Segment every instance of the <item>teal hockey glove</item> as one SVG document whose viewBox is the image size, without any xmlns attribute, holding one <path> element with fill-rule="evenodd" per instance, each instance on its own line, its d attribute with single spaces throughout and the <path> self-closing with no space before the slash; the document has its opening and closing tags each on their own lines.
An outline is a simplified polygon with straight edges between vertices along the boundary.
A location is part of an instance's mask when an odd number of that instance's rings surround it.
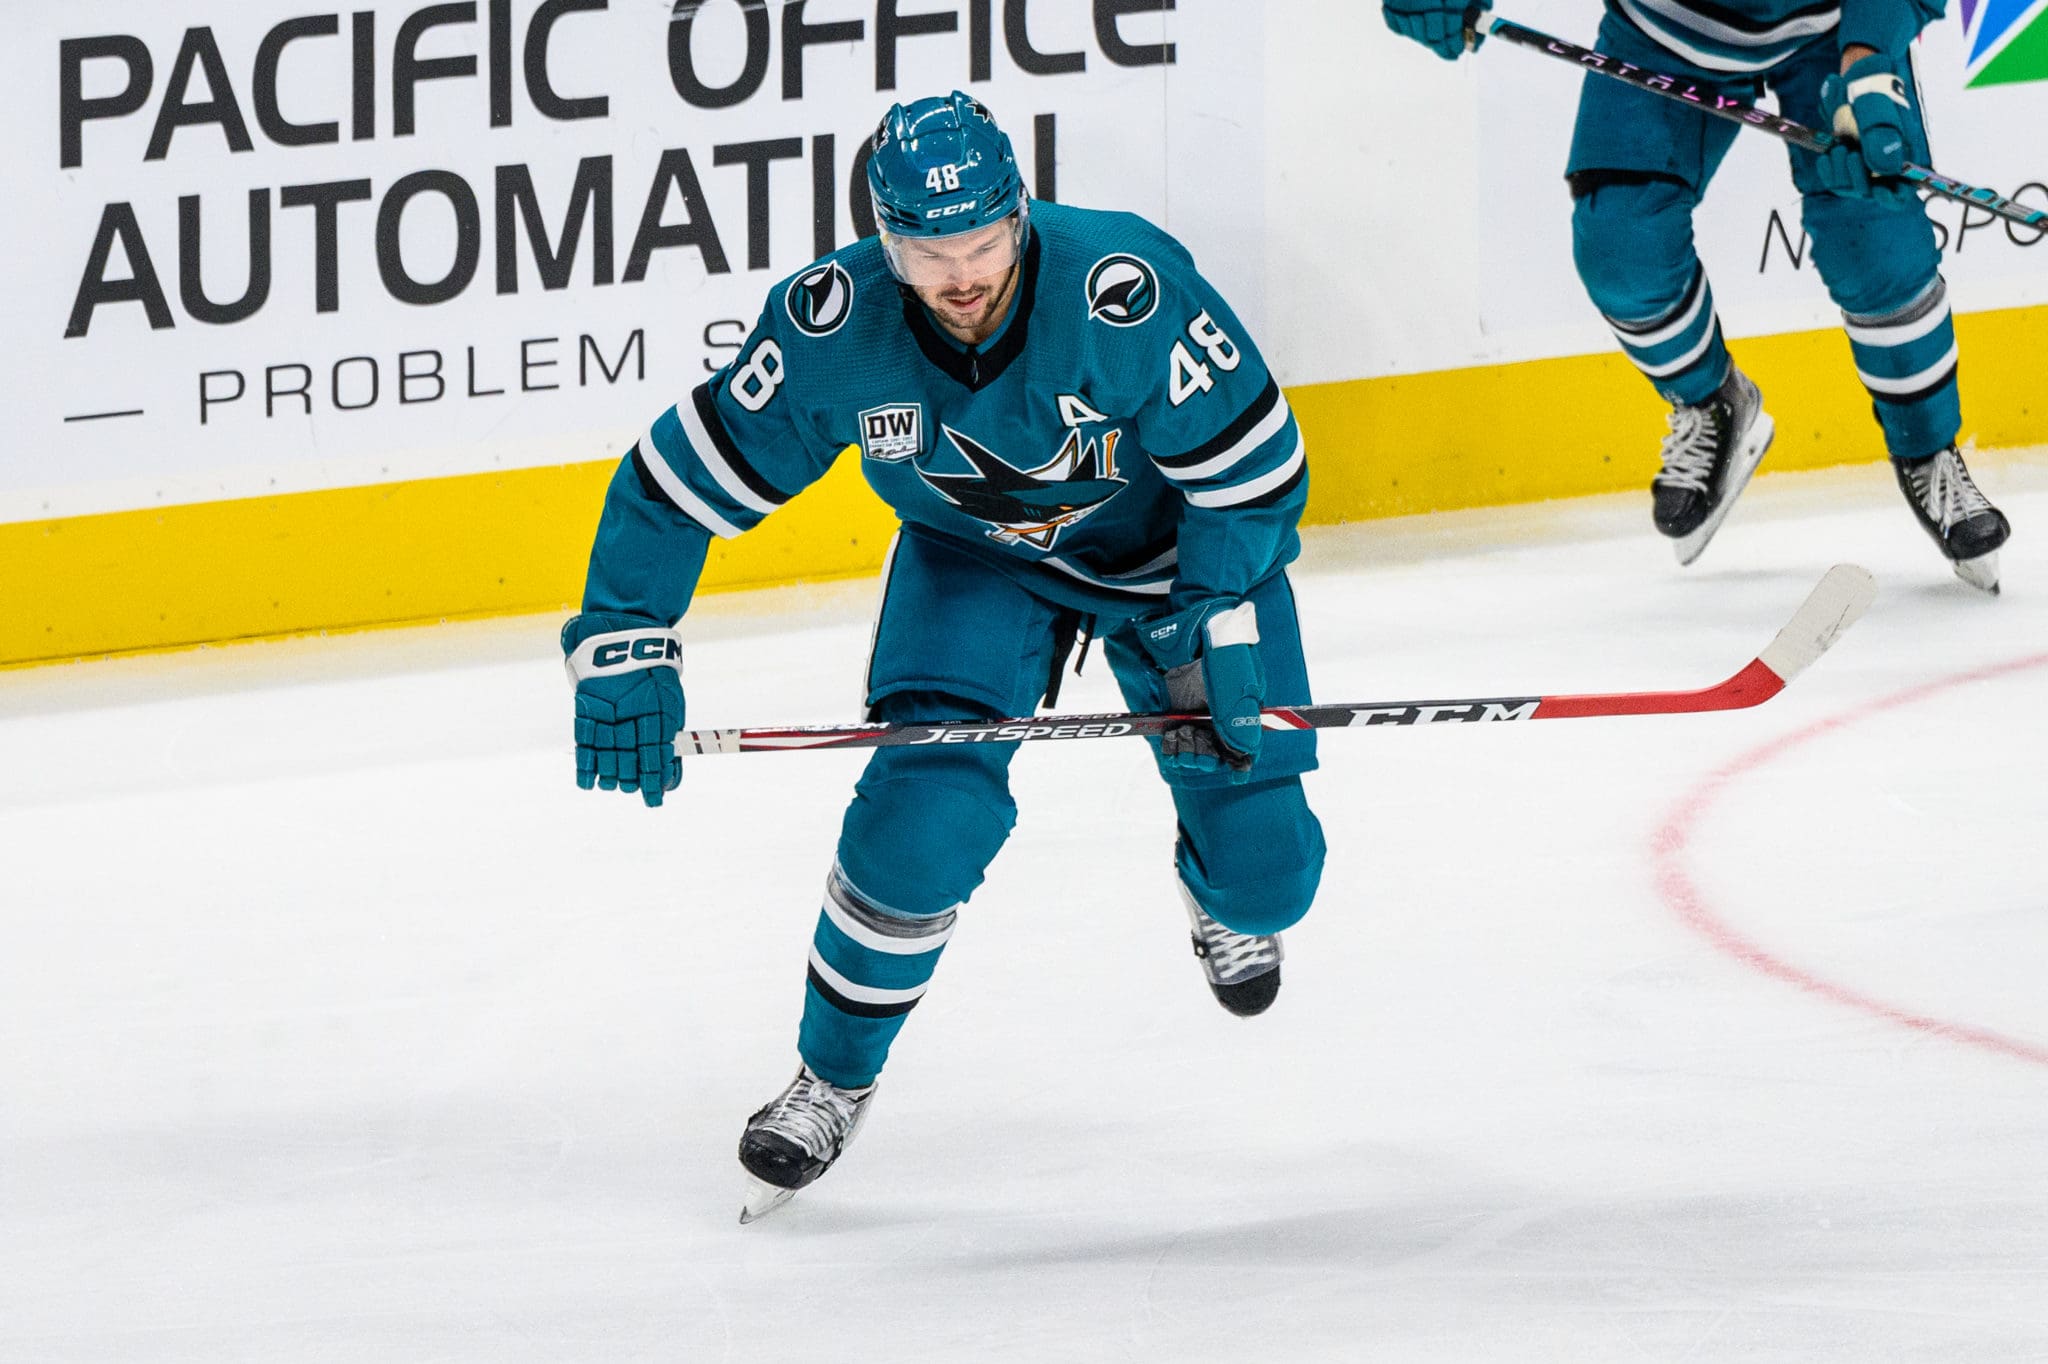
<svg viewBox="0 0 2048 1364">
<path fill-rule="evenodd" d="M 629 614 L 587 613 L 570 618 L 560 634 L 568 673 L 575 690 L 575 731 L 578 787 L 638 791 L 647 806 L 660 806 L 664 793 L 680 785 L 681 767 L 673 742 L 684 721 L 680 637 L 675 630 L 652 619 Z"/>
<path fill-rule="evenodd" d="M 1247 780 L 1260 751 L 1263 730 L 1260 715 L 1267 683 L 1257 647 L 1259 639 L 1255 607 L 1251 602 L 1216 597 L 1167 616 L 1140 622 L 1136 628 L 1144 648 L 1165 676 L 1169 706 L 1176 712 L 1209 714 L 1210 723 L 1182 725 L 1161 735 L 1161 754 L 1169 768 L 1189 773 L 1211 773 L 1228 766 L 1233 783 Z"/>
<path fill-rule="evenodd" d="M 1833 135 L 1846 141 L 1818 156 L 1818 173 L 1826 189 L 1837 194 L 1863 198 L 1872 192 L 1872 177 L 1896 176 L 1909 161 L 1924 161 L 1926 141 L 1921 116 L 1907 89 L 1900 62 L 1884 54 L 1871 54 L 1852 64 L 1846 73 L 1826 76 L 1821 86 L 1821 105 Z"/>
<path fill-rule="evenodd" d="M 1485 34 L 1476 19 L 1490 6 L 1469 4 L 1469 0 L 1383 0 L 1383 17 L 1388 27 L 1396 33 L 1420 43 L 1446 60 L 1455 60 L 1467 50 L 1467 15 L 1474 17 L 1469 46 L 1476 51 Z"/>
</svg>

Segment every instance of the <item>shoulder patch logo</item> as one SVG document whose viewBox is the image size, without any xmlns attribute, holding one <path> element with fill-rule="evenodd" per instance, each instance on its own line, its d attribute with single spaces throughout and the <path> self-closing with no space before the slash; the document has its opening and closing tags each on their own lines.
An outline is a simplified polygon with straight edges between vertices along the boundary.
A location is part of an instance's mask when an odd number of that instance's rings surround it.
<svg viewBox="0 0 2048 1364">
<path fill-rule="evenodd" d="M 1159 298 L 1157 275 L 1148 263 L 1132 255 L 1117 253 L 1102 258 L 1090 270 L 1085 285 L 1090 316 L 1116 326 L 1133 326 L 1144 322 L 1156 308 Z"/>
<path fill-rule="evenodd" d="M 823 263 L 794 279 L 785 293 L 785 310 L 797 328 L 808 336 L 821 337 L 836 331 L 850 315 L 854 292 L 853 283 L 847 271 L 836 260 Z"/>
<path fill-rule="evenodd" d="M 921 404 L 909 403 L 887 405 L 862 411 L 859 415 L 860 442 L 864 456 L 883 462 L 898 462 L 912 458 L 921 451 Z"/>
</svg>

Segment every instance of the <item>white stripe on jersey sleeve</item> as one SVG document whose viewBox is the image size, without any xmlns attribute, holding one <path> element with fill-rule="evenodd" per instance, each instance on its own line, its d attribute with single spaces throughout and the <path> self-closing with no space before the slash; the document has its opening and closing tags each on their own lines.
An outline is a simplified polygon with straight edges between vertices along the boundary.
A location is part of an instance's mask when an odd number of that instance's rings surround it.
<svg viewBox="0 0 2048 1364">
<path fill-rule="evenodd" d="M 1184 491 L 1184 497 L 1190 505 L 1207 508 L 1237 505 L 1257 498 L 1287 482 L 1301 467 L 1305 459 L 1305 446 L 1298 434 L 1292 455 L 1277 468 L 1240 484 L 1206 491 Z"/>
<path fill-rule="evenodd" d="M 674 407 L 688 442 L 700 463 L 726 493 L 736 502 L 765 516 L 779 508 L 780 504 L 766 500 L 750 489 L 731 467 L 719 450 L 716 442 L 704 425 L 692 394 L 686 394 Z"/>
<path fill-rule="evenodd" d="M 722 538 L 735 538 L 744 532 L 720 514 L 685 484 L 661 455 L 651 426 L 637 446 L 642 461 L 655 480 L 676 507 Z"/>
<path fill-rule="evenodd" d="M 1160 472 L 1174 482 L 1198 481 L 1218 475 L 1233 467 L 1282 428 L 1290 416 L 1290 407 L 1275 389 L 1276 396 L 1271 408 L 1245 435 L 1223 452 L 1194 466 L 1185 468 L 1161 468 Z"/>
</svg>

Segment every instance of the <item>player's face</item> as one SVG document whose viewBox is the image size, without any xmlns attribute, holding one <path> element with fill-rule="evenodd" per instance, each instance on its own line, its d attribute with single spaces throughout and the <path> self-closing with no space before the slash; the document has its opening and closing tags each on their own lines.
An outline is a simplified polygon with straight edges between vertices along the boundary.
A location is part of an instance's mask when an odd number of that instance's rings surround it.
<svg viewBox="0 0 2048 1364">
<path fill-rule="evenodd" d="M 884 238 L 890 262 L 898 277 L 914 288 L 943 288 L 1003 273 L 1016 261 L 1020 224 L 1014 216 L 978 229 L 946 236 L 923 238 L 890 235 Z"/>
<path fill-rule="evenodd" d="M 958 339 L 974 345 L 992 333 L 1005 315 L 1012 296 L 1020 233 L 1018 223 L 1007 219 L 972 231 L 939 238 L 896 238 L 889 243 L 892 266 L 946 330 Z"/>
</svg>

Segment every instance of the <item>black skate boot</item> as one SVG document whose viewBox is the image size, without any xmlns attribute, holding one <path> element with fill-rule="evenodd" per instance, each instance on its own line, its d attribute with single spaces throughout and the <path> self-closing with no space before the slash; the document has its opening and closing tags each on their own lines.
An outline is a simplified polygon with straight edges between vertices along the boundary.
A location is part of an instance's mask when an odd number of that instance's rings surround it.
<svg viewBox="0 0 2048 1364">
<path fill-rule="evenodd" d="M 748 1187 L 739 1219 L 742 1225 L 755 1221 L 787 1202 L 796 1192 L 822 1176 L 851 1142 L 863 1122 L 875 1085 L 846 1090 L 824 1081 L 804 1066 L 781 1094 L 750 1117 L 739 1145 L 739 1157 L 748 1177 Z"/>
<path fill-rule="evenodd" d="M 1255 1016 L 1267 1010 L 1276 998 L 1281 982 L 1280 965 L 1284 955 L 1279 935 L 1259 936 L 1236 933 L 1205 913 L 1182 885 L 1181 892 L 1192 926 L 1191 939 L 1195 956 L 1200 960 L 1215 997 L 1228 1012 L 1241 1017 Z"/>
<path fill-rule="evenodd" d="M 1653 481 L 1653 518 L 1659 532 L 1672 539 L 1678 563 L 1685 566 L 1699 557 L 1750 478 L 1772 440 L 1775 424 L 1762 409 L 1758 388 L 1732 365 L 1727 378 L 1706 403 L 1675 406 L 1669 418 L 1670 432 L 1661 446 L 1662 469 Z"/>
<path fill-rule="evenodd" d="M 1949 560 L 1956 575 L 1969 584 L 1994 595 L 1999 591 L 1997 552 L 2010 535 L 2008 519 L 1976 487 L 1958 450 L 1953 446 L 1919 459 L 1893 462 L 1896 478 L 1917 519 Z"/>
</svg>

